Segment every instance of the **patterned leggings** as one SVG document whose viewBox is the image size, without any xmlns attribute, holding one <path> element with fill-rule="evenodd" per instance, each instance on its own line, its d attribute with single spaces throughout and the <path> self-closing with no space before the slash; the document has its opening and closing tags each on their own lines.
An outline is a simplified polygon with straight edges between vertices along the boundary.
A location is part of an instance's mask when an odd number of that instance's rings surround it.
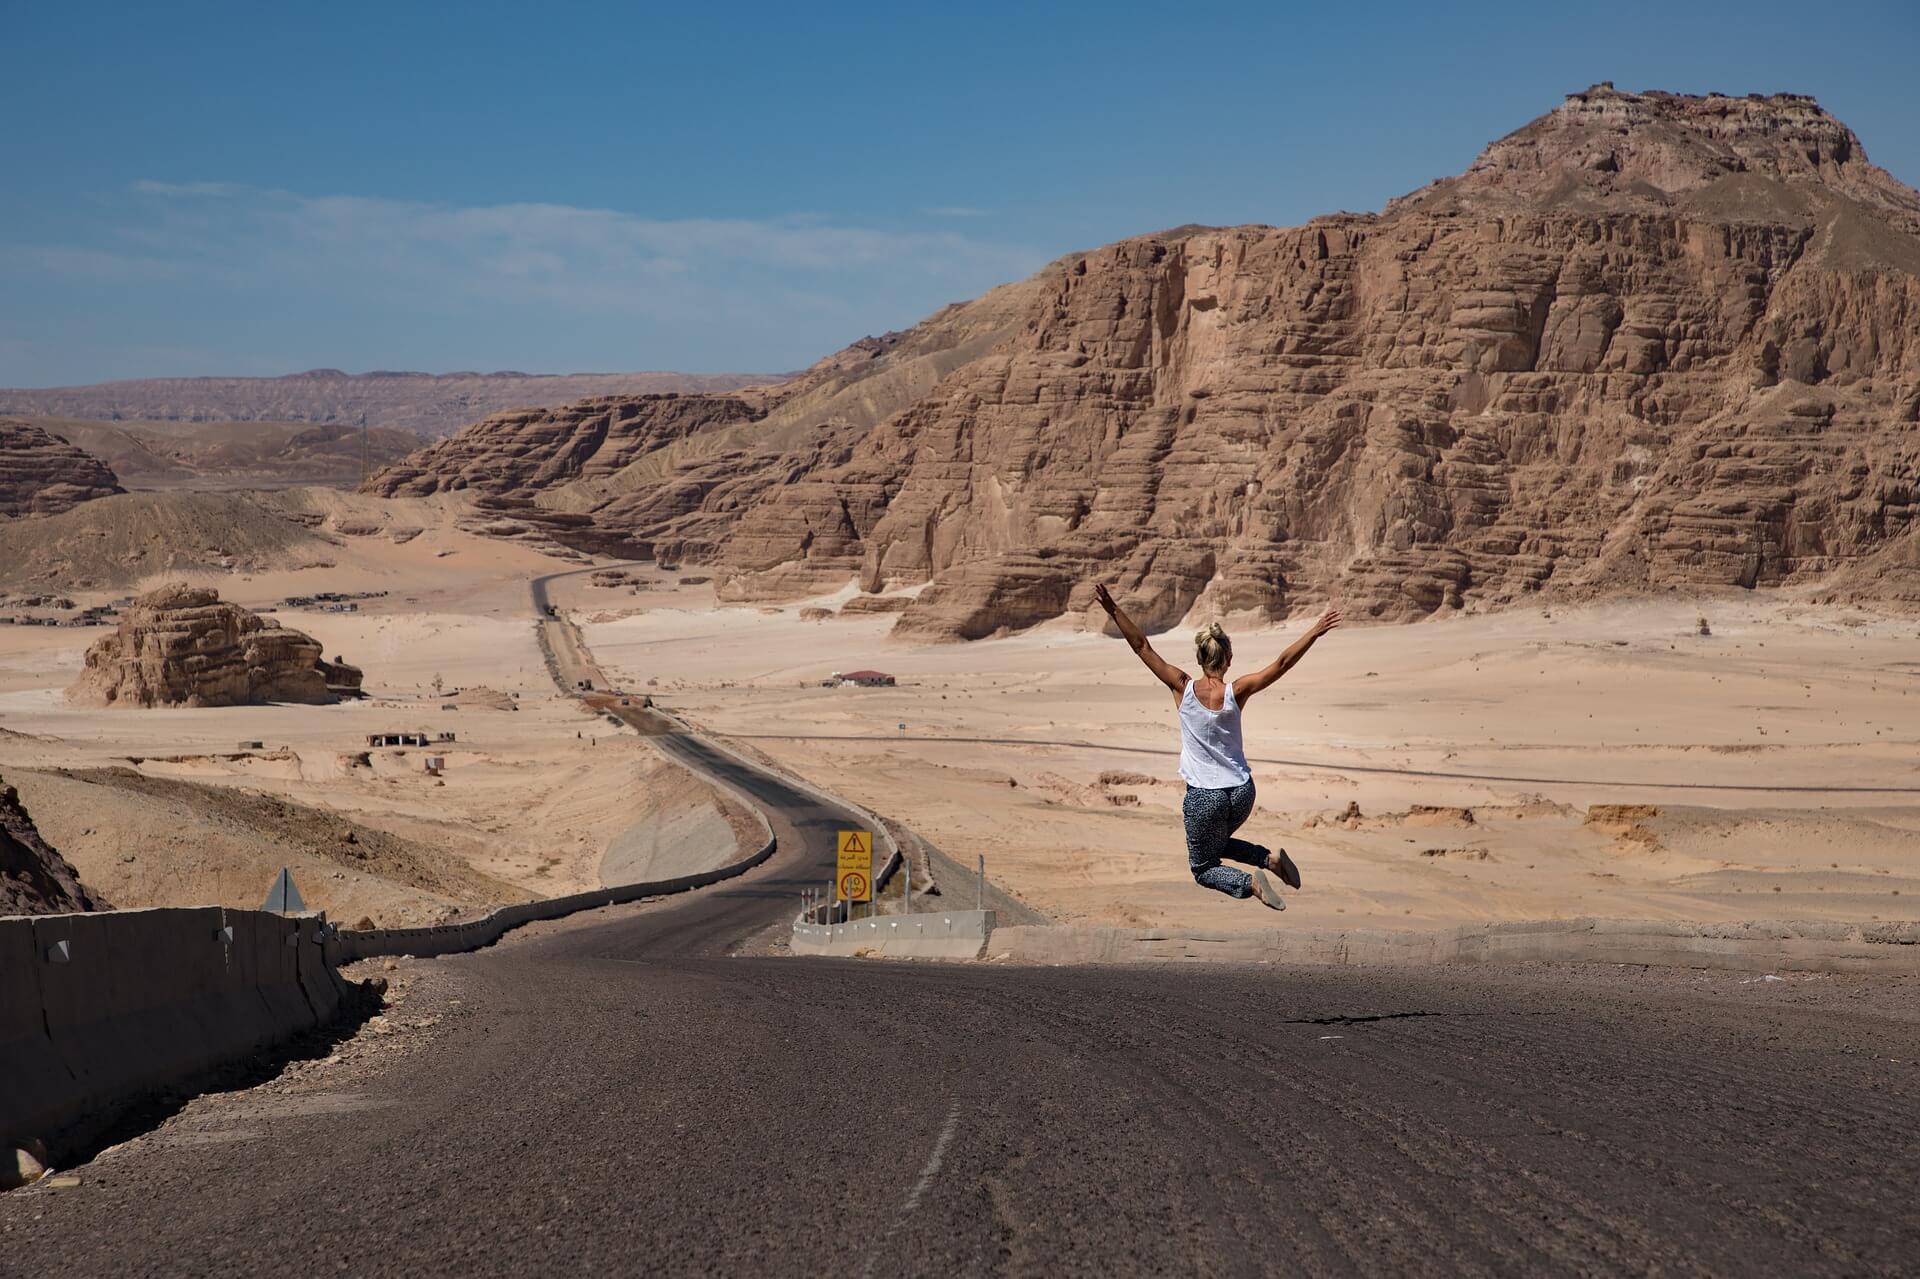
<svg viewBox="0 0 1920 1279">
<path fill-rule="evenodd" d="M 1192 875 L 1199 884 L 1241 899 L 1252 895 L 1252 877 L 1249 873 L 1221 865 L 1223 859 L 1264 868 L 1270 850 L 1232 835 L 1249 818 L 1255 802 L 1255 785 L 1251 779 L 1237 786 L 1223 789 L 1187 787 L 1182 807 Z"/>
</svg>

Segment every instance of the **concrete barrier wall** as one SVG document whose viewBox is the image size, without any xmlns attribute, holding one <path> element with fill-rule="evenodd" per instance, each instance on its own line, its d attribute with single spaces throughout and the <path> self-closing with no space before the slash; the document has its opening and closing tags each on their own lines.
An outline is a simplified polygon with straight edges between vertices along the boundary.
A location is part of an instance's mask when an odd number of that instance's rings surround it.
<svg viewBox="0 0 1920 1279">
<path fill-rule="evenodd" d="M 119 1104 L 326 1022 L 337 1015 L 348 990 L 324 961 L 319 920 L 199 907 L 0 919 L 0 1142 L 40 1138 L 110 1121 Z"/>
<path fill-rule="evenodd" d="M 950 959 L 972 959 L 980 956 L 994 931 L 994 911 L 949 911 L 936 913 L 885 916 L 848 923 L 822 924 L 796 921 L 792 928 L 792 949 L 796 954 L 850 956 L 862 953 L 894 958 L 912 957 Z"/>
<path fill-rule="evenodd" d="M 358 958 L 386 955 L 434 956 L 482 948 L 524 923 L 697 888 L 740 875 L 773 855 L 771 834 L 754 854 L 730 865 L 669 880 L 634 884 L 503 907 L 473 921 L 435 927 L 336 932 L 320 920 L 214 907 L 0 918 L 0 1144 L 66 1134 L 71 1141 L 109 1122 L 125 1103 L 336 1020 L 353 990 L 336 968 Z"/>
<path fill-rule="evenodd" d="M 618 886 L 502 907 L 476 920 L 430 927 L 339 932 L 324 948 L 330 963 L 341 964 L 364 958 L 391 955 L 426 957 L 469 951 L 493 944 L 508 931 L 529 922 L 561 918 L 577 912 L 687 891 L 735 877 L 769 859 L 776 847 L 770 834 L 758 851 L 744 859 L 715 869 L 666 880 Z"/>
<path fill-rule="evenodd" d="M 1489 963 L 1543 961 L 1637 964 L 1760 972 L 1794 971 L 1920 973 L 1920 922 L 1860 924 L 1778 921 L 1714 924 L 1583 918 L 1482 924 L 1427 932 L 1352 929 L 1228 931 L 1022 926 L 997 929 L 986 952 L 991 958 L 1037 964 L 1209 961 L 1241 963 L 1378 964 Z"/>
<path fill-rule="evenodd" d="M 526 923 L 698 888 L 740 875 L 771 858 L 777 844 L 765 814 L 750 798 L 719 778 L 708 779 L 737 796 L 760 820 L 766 839 L 755 853 L 728 865 L 667 880 L 625 885 L 503 907 L 475 920 L 433 927 L 339 932 L 317 920 L 219 908 L 137 910 L 71 915 L 0 917 L 0 1144 L 57 1136 L 83 1141 L 82 1130 L 108 1124 L 124 1103 L 334 1020 L 353 993 L 337 967 L 360 958 L 391 955 L 436 956 L 479 949 Z M 557 684 L 561 681 L 543 621 L 535 626 Z M 896 847 L 882 874 L 900 864 Z"/>
</svg>

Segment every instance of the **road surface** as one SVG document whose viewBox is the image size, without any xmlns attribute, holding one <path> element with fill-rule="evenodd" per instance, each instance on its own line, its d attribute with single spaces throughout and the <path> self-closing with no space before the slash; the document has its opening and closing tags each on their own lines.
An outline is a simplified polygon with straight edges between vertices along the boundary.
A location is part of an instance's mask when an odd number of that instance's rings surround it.
<svg viewBox="0 0 1920 1279">
<path fill-rule="evenodd" d="M 823 873 L 842 814 L 768 776 L 718 757 L 702 759 L 756 797 L 776 823 L 780 853 L 749 876 L 693 894 L 525 930 L 486 952 L 405 966 L 415 981 L 392 1052 L 198 1100 L 161 1128 L 76 1170 L 79 1186 L 0 1195 L 0 1273 L 25 1275 L 1072 1274 L 1912 1274 L 1920 1263 L 1920 991 L 1911 983 L 1578 969 L 1010 968 L 751 955 Z"/>
</svg>

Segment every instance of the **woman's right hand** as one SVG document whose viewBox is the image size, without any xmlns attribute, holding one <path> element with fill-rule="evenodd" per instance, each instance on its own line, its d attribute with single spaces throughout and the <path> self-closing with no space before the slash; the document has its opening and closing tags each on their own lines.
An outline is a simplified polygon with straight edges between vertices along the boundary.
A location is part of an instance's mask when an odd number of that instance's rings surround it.
<svg viewBox="0 0 1920 1279">
<path fill-rule="evenodd" d="M 1342 618 L 1341 611 L 1336 608 L 1327 610 L 1311 629 L 1311 635 L 1316 639 L 1341 625 Z"/>
<path fill-rule="evenodd" d="M 1118 607 L 1104 584 L 1096 583 L 1095 588 L 1096 599 L 1110 616 L 1117 615 Z"/>
</svg>

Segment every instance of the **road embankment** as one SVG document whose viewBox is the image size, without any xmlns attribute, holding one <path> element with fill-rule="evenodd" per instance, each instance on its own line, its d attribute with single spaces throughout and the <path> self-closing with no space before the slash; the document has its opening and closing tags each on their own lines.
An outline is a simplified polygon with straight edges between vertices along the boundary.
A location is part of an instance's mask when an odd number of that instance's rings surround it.
<svg viewBox="0 0 1920 1279">
<path fill-rule="evenodd" d="M 1476 924 L 1434 931 L 1270 929 L 1235 931 L 1068 926 L 1011 926 L 993 930 L 983 958 L 1029 964 L 1185 962 L 1400 965 L 1554 962 L 1618 964 L 1760 972 L 1797 971 L 1920 974 L 1920 921 L 1858 924 L 1784 921 L 1715 923 L 1580 918 Z"/>
</svg>

